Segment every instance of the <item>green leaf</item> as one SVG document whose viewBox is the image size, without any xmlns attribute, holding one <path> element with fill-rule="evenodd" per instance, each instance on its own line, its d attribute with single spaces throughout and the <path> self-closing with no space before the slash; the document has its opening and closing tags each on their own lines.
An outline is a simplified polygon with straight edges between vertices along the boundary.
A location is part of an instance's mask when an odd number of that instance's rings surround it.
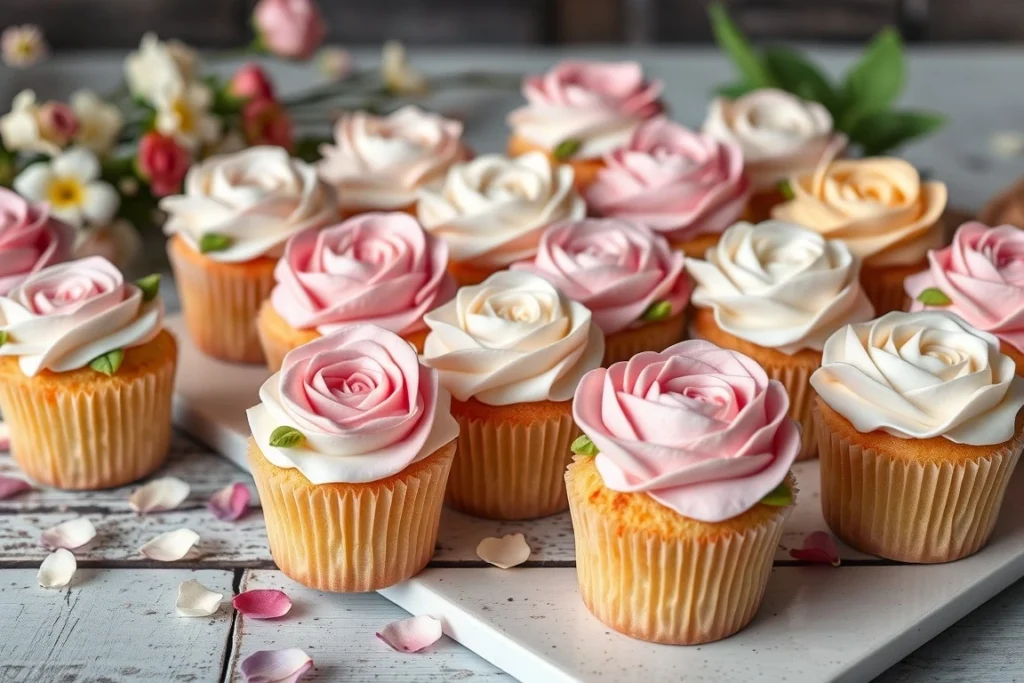
<svg viewBox="0 0 1024 683">
<path fill-rule="evenodd" d="M 902 42 L 898 31 L 892 27 L 886 27 L 876 35 L 860 59 L 846 74 L 842 90 L 842 96 L 845 102 L 845 110 L 838 122 L 841 129 L 851 131 L 864 117 L 887 110 L 896 99 L 904 86 L 905 78 L 905 68 Z"/>
<path fill-rule="evenodd" d="M 0 346 L 1 346 L 6 343 L 9 339 L 9 333 L 6 331 L 0 330 Z"/>
<path fill-rule="evenodd" d="M 594 456 L 598 454 L 598 450 L 589 437 L 584 434 L 575 439 L 571 446 L 572 452 L 577 455 L 590 456 Z"/>
<path fill-rule="evenodd" d="M 217 233 L 206 233 L 201 238 L 199 242 L 199 249 L 200 253 L 206 253 L 222 251 L 230 247 L 233 243 L 233 239 L 229 236 Z"/>
<path fill-rule="evenodd" d="M 781 47 L 771 47 L 764 50 L 764 62 L 781 88 L 803 99 L 818 102 L 825 106 L 834 117 L 838 116 L 840 98 L 827 78 L 819 68 L 795 50 Z"/>
<path fill-rule="evenodd" d="M 916 300 L 928 306 L 937 306 L 939 307 L 951 305 L 952 301 L 942 290 L 936 287 L 931 287 L 923 290 L 916 298 Z"/>
<path fill-rule="evenodd" d="M 305 436 L 295 428 L 288 426 L 281 426 L 274 429 L 271 434 L 269 440 L 269 445 L 273 447 L 284 448 L 295 448 L 301 445 L 305 440 Z"/>
<path fill-rule="evenodd" d="M 730 57 L 740 74 L 743 81 L 753 88 L 769 87 L 777 84 L 767 66 L 762 61 L 749 41 L 731 19 L 723 3 L 715 2 L 708 9 L 713 33 L 717 44 Z"/>
<path fill-rule="evenodd" d="M 561 161 L 567 160 L 577 153 L 582 145 L 582 141 L 574 138 L 569 138 L 559 143 L 553 151 L 553 155 L 556 160 Z"/>
<path fill-rule="evenodd" d="M 113 376 L 122 365 L 124 357 L 124 349 L 114 349 L 90 361 L 89 366 L 92 370 L 96 371 L 108 376 Z"/>
<path fill-rule="evenodd" d="M 864 117 L 850 132 L 851 140 L 862 147 L 865 156 L 876 156 L 884 154 L 914 139 L 931 133 L 939 129 L 945 122 L 945 117 L 927 112 L 905 111 L 883 111 Z"/>
<path fill-rule="evenodd" d="M 787 482 L 784 481 L 759 501 L 763 504 L 778 507 L 784 507 L 793 504 L 793 493 Z"/>
<path fill-rule="evenodd" d="M 158 295 L 159 291 L 161 278 L 160 274 L 152 274 L 135 281 L 135 285 L 141 290 L 144 303 L 154 300 Z"/>
<path fill-rule="evenodd" d="M 645 310 L 640 319 L 647 322 L 657 322 L 669 318 L 672 314 L 672 307 L 670 302 L 664 300 L 660 300 L 653 303 Z"/>
<path fill-rule="evenodd" d="M 717 87 L 715 91 L 716 94 L 732 100 L 736 99 L 756 89 L 745 83 L 735 83 Z"/>
<path fill-rule="evenodd" d="M 783 198 L 787 201 L 789 201 L 795 198 L 795 193 L 789 180 L 781 180 L 778 184 L 778 189 Z"/>
</svg>

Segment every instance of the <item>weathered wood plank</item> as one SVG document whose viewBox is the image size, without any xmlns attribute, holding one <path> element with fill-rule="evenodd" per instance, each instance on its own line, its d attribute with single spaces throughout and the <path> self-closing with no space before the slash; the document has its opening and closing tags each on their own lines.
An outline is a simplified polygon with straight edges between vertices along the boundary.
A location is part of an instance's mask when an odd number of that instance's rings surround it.
<svg viewBox="0 0 1024 683">
<path fill-rule="evenodd" d="M 922 38 L 926 40 L 963 42 L 968 41 L 1018 41 L 1024 38 L 1024 4 L 1016 0 L 973 0 L 969 3 L 962 0 L 930 0 L 925 11 L 918 20 L 921 24 Z"/>
</svg>

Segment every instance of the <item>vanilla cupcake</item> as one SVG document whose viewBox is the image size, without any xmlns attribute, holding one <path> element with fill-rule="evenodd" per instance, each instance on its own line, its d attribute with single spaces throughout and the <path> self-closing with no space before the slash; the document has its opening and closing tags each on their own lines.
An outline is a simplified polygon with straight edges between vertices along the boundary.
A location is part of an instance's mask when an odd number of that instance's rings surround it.
<svg viewBox="0 0 1024 683">
<path fill-rule="evenodd" d="M 534 152 L 512 159 L 497 155 L 486 155 L 451 168 L 443 186 L 437 190 L 426 189 L 421 192 L 417 211 L 419 219 L 428 232 L 448 243 L 451 260 L 449 269 L 460 285 L 478 284 L 493 273 L 506 268 L 514 262 L 535 256 L 542 233 L 550 224 L 565 220 L 579 220 L 586 216 L 586 204 L 573 187 L 573 168 L 565 165 L 551 165 L 543 154 Z"/>
<path fill-rule="evenodd" d="M 810 380 L 818 395 L 815 419 L 821 462 L 821 495 L 824 518 L 834 533 L 854 548 L 892 560 L 920 563 L 948 562 L 976 553 L 990 537 L 1010 478 L 1024 444 L 1024 380 L 1016 376 L 1013 360 L 1000 352 L 998 339 L 947 313 L 929 311 L 913 313 L 893 312 L 873 321 L 844 327 L 827 340 L 821 367 Z"/>
<path fill-rule="evenodd" d="M 563 511 L 567 505 L 563 473 L 571 454 L 570 445 L 579 433 L 572 419 L 571 398 L 582 374 L 600 365 L 604 350 L 603 336 L 587 309 L 558 291 L 547 280 L 525 272 L 498 272 L 479 285 L 460 288 L 453 300 L 424 316 L 430 331 L 425 344 L 424 362 L 440 371 L 440 382 L 453 394 L 452 413 L 461 426 L 458 449 L 448 487 L 447 502 L 455 508 L 474 515 L 497 519 L 530 519 Z"/>
<path fill-rule="evenodd" d="M 347 325 L 361 323 L 373 324 L 400 335 L 422 352 L 427 330 L 422 315 L 453 298 L 457 286 L 447 271 L 448 251 L 445 243 L 426 234 L 415 219 L 403 212 L 388 213 L 366 213 L 322 230 L 309 230 L 292 237 L 275 269 L 276 286 L 261 307 L 257 326 L 267 363 L 272 371 L 278 370 L 286 352 Z"/>
<path fill-rule="evenodd" d="M 246 412 L 253 436 L 249 444 L 249 461 L 264 512 L 271 552 L 277 566 L 292 579 L 320 591 L 364 592 L 382 589 L 408 579 L 424 568 L 434 552 L 446 482 L 455 451 L 458 424 L 450 417 L 450 395 L 439 385 L 437 372 L 421 365 L 413 348 L 397 335 L 374 325 L 348 325 L 287 354 L 280 372 L 270 377 L 259 390 L 260 403 Z"/>
<path fill-rule="evenodd" d="M 801 425 L 803 438 L 799 459 L 813 458 L 817 449 L 812 420 L 813 393 L 808 380 L 821 363 L 821 351 L 827 338 L 841 326 L 873 318 L 873 310 L 858 280 L 859 263 L 842 242 L 823 239 L 819 234 L 795 225 L 774 221 L 759 224 L 739 223 L 726 231 L 717 247 L 708 250 L 705 260 L 687 259 L 686 266 L 696 284 L 691 300 L 696 308 L 691 329 L 692 336 L 709 340 L 720 346 L 742 352 L 759 363 L 771 378 L 784 384 L 790 398 L 790 415 Z"/>
<path fill-rule="evenodd" d="M 714 245 L 723 231 L 742 216 L 750 191 L 750 182 L 744 171 L 744 158 L 738 145 L 719 141 L 707 135 L 698 134 L 658 116 L 640 125 L 626 144 L 605 156 L 605 166 L 585 192 L 588 206 L 595 215 L 619 218 L 642 223 L 663 236 L 689 256 L 700 257 L 707 248 Z"/>
<path fill-rule="evenodd" d="M 852 253 L 862 261 L 861 282 L 878 315 L 906 308 L 907 303 L 903 285 L 905 278 L 927 268 L 927 250 L 941 246 L 945 237 L 942 217 L 947 201 L 947 189 L 943 183 L 934 181 L 923 182 L 914 167 L 904 160 L 890 157 L 877 157 L 825 163 L 814 171 L 795 176 L 789 181 L 793 198 L 771 210 L 774 218 L 804 225 L 828 238 L 845 241 Z"/>
<path fill-rule="evenodd" d="M 167 249 L 181 300 L 187 328 L 195 344 L 208 355 L 231 362 L 262 363 L 263 356 L 256 330 L 257 313 L 274 286 L 274 268 L 288 238 L 304 230 L 322 227 L 336 219 L 337 209 L 333 191 L 318 179 L 314 168 L 278 147 L 254 147 L 237 153 L 212 157 L 193 166 L 186 177 L 184 194 L 161 199 L 160 208 L 169 215 L 163 231 L 171 237 Z"/>
<path fill-rule="evenodd" d="M 448 169 L 454 164 L 471 156 L 462 142 L 463 126 L 460 122 L 427 112 L 413 106 L 406 106 L 386 116 L 376 116 L 363 111 L 343 114 L 335 124 L 333 145 L 323 144 L 319 150 L 323 158 L 318 165 L 320 176 L 337 190 L 342 216 L 348 216 L 369 211 L 404 211 L 414 215 L 419 189 L 443 182 Z"/>
<path fill-rule="evenodd" d="M 171 403 L 177 355 L 174 338 L 163 329 L 163 303 L 158 294 L 159 278 L 153 275 L 135 284 L 126 283 L 118 269 L 102 257 L 90 257 L 44 268 L 27 276 L 0 300 L 0 409 L 11 432 L 11 451 L 17 463 L 33 480 L 64 489 L 97 489 L 124 485 L 157 470 L 167 457 L 171 430 Z"/>
<path fill-rule="evenodd" d="M 525 78 L 522 90 L 528 104 L 508 114 L 508 124 L 512 130 L 507 149 L 510 157 L 536 151 L 544 152 L 553 162 L 568 162 L 574 167 L 577 186 L 582 189 L 589 185 L 603 164 L 603 156 L 626 143 L 640 123 L 660 113 L 663 108 L 659 98 L 663 85 L 658 81 L 651 82 L 646 79 L 641 65 L 635 62 L 605 62 L 565 61 L 544 74 Z"/>
<path fill-rule="evenodd" d="M 681 340 L 685 332 L 685 315 L 691 288 L 685 273 L 683 254 L 670 248 L 666 240 L 642 225 L 614 219 L 590 219 L 581 221 L 559 223 L 549 228 L 542 237 L 536 258 L 512 265 L 512 270 L 529 272 L 546 279 L 565 295 L 587 307 L 605 337 L 604 365 L 628 359 L 640 351 L 659 351 Z"/>
<path fill-rule="evenodd" d="M 47 206 L 32 204 L 16 193 L 0 186 L 0 296 L 6 295 L 29 275 L 41 269 L 71 259 L 75 230 L 69 225 L 50 216 Z"/>
<path fill-rule="evenodd" d="M 588 609 L 608 626 L 633 638 L 668 644 L 701 644 L 729 637 L 749 623 L 760 606 L 771 571 L 774 554 L 795 499 L 790 468 L 800 447 L 799 428 L 787 415 L 788 397 L 781 383 L 770 379 L 754 360 L 704 341 L 695 340 L 680 343 L 660 353 L 641 353 L 631 360 L 585 374 L 574 396 L 574 417 L 585 434 L 572 447 L 579 454 L 565 474 L 572 516 L 580 594 Z"/>
</svg>

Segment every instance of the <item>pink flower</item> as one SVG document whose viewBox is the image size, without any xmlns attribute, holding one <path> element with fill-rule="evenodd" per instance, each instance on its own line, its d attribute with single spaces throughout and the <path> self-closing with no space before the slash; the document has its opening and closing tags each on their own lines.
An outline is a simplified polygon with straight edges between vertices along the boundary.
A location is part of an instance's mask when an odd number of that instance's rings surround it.
<svg viewBox="0 0 1024 683">
<path fill-rule="evenodd" d="M 69 144 L 79 130 L 79 122 L 75 113 L 69 105 L 61 102 L 49 101 L 40 107 L 38 113 L 38 123 L 41 136 L 45 139 L 52 142 L 61 147 Z"/>
<path fill-rule="evenodd" d="M 700 235 L 721 233 L 741 216 L 750 190 L 750 182 L 744 172 L 742 152 L 735 144 L 719 142 L 708 136 L 695 133 L 661 117 L 639 126 L 628 145 L 605 156 L 606 166 L 585 194 L 591 209 L 603 216 L 623 218 L 642 223 L 677 243 L 689 240 Z"/>
<path fill-rule="evenodd" d="M 938 289 L 950 302 L 936 308 L 956 314 L 973 327 L 989 332 L 1020 351 L 1024 351 L 1024 231 L 1009 224 L 991 228 L 979 222 L 967 222 L 958 229 L 950 246 L 928 252 L 929 269 L 905 280 L 906 293 L 913 299 L 912 311 L 924 310 L 928 306 L 917 299 L 925 289 Z"/>
<path fill-rule="evenodd" d="M 75 235 L 72 227 L 50 216 L 45 205 L 34 205 L 13 191 L 0 187 L 0 296 L 6 295 L 27 276 L 47 266 L 65 261 L 71 258 Z"/>
<path fill-rule="evenodd" d="M 750 358 L 699 339 L 677 344 L 660 353 L 645 352 L 605 369 L 594 370 L 585 375 L 574 394 L 574 418 L 599 451 L 595 463 L 608 489 L 624 492 L 644 492 L 681 515 L 706 522 L 719 522 L 736 516 L 753 507 L 784 480 L 800 448 L 800 433 L 796 423 L 786 416 L 790 398 L 779 381 L 769 380 L 764 370 Z"/>
<path fill-rule="evenodd" d="M 229 92 L 234 96 L 246 99 L 257 99 L 276 100 L 272 82 L 266 73 L 257 63 L 247 63 L 234 74 L 228 86 Z"/>
<path fill-rule="evenodd" d="M 445 242 L 428 235 L 414 218 L 404 213 L 367 213 L 320 231 L 306 231 L 291 238 L 275 270 L 277 285 L 271 295 L 271 302 L 277 312 L 292 326 L 301 329 L 315 328 L 325 335 L 342 326 L 358 322 L 372 323 L 401 335 L 426 328 L 422 318 L 425 313 L 450 300 L 457 288 L 447 272 L 448 250 Z"/>
<path fill-rule="evenodd" d="M 642 225 L 614 219 L 589 219 L 575 222 L 562 222 L 547 229 L 541 239 L 536 258 L 515 264 L 512 269 L 529 271 L 546 279 L 565 295 L 590 309 L 595 322 L 605 334 L 613 334 L 637 322 L 648 307 L 656 302 L 668 301 L 674 314 L 684 311 L 692 288 L 684 272 L 684 253 L 671 249 L 666 240 Z"/>
<path fill-rule="evenodd" d="M 320 45 L 326 34 L 326 26 L 314 0 L 261 0 L 254 9 L 253 18 L 254 25 L 265 47 L 276 56 L 291 59 L 309 59 Z"/>
<path fill-rule="evenodd" d="M 246 140 L 251 146 L 264 145 L 278 146 L 291 151 L 294 145 L 293 129 L 291 120 L 283 106 L 272 100 L 258 98 L 249 101 L 242 110 L 242 125 Z"/>
<path fill-rule="evenodd" d="M 191 154 L 172 137 L 163 135 L 155 131 L 151 131 L 144 136 L 139 144 L 137 160 L 137 169 L 140 175 L 149 182 L 152 193 L 158 198 L 179 193 L 184 178 L 192 162 Z"/>
</svg>

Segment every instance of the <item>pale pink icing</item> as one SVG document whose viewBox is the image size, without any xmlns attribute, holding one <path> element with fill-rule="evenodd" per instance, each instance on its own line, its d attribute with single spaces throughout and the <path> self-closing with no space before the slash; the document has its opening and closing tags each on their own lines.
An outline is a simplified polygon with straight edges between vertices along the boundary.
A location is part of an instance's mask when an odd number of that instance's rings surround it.
<svg viewBox="0 0 1024 683">
<path fill-rule="evenodd" d="M 798 425 L 786 415 L 790 399 L 780 382 L 768 378 L 764 370 L 750 358 L 705 341 L 693 340 L 677 344 L 660 353 L 644 352 L 627 361 L 585 374 L 574 397 L 574 420 L 599 450 L 595 463 L 606 486 L 614 491 L 645 493 L 681 515 L 704 522 L 719 522 L 736 516 L 753 507 L 784 480 L 801 446 Z"/>
<path fill-rule="evenodd" d="M 958 229 L 950 246 L 928 252 L 929 269 L 905 280 L 905 290 L 913 301 L 912 310 L 917 311 L 928 308 L 916 299 L 924 289 L 937 288 L 952 301 L 940 309 L 957 314 L 972 326 L 991 333 L 1020 351 L 1024 351 L 1024 231 L 1009 224 L 991 228 L 979 222 L 967 222 Z"/>
<path fill-rule="evenodd" d="M 275 269 L 276 286 L 271 295 L 272 306 L 292 327 L 303 329 L 315 328 L 324 335 L 343 325 L 361 322 L 372 323 L 399 334 L 405 334 L 425 328 L 422 315 L 453 298 L 457 287 L 447 272 L 448 250 L 444 241 L 428 235 L 412 216 L 399 212 L 363 214 L 321 231 L 309 230 L 292 237 Z"/>
<path fill-rule="evenodd" d="M 74 241 L 74 228 L 50 216 L 46 207 L 32 204 L 13 191 L 0 187 L 0 296 L 6 295 L 28 275 L 48 266 L 71 259 Z"/>
<path fill-rule="evenodd" d="M 696 133 L 663 118 L 657 118 L 640 126 L 626 146 L 605 156 L 605 166 L 585 193 L 590 208 L 601 216 L 622 218 L 642 223 L 663 234 L 675 243 L 690 240 L 700 235 L 721 233 L 741 216 L 750 191 L 750 181 L 745 173 L 742 153 L 737 144 L 717 141 L 710 136 Z"/>
<path fill-rule="evenodd" d="M 660 301 L 669 302 L 673 316 L 685 310 L 691 289 L 690 282 L 684 271 L 684 253 L 671 249 L 666 240 L 642 225 L 615 219 L 589 219 L 580 221 L 559 223 L 547 229 L 541 239 L 536 258 L 515 264 L 511 269 L 529 271 L 546 279 L 565 295 L 590 309 L 595 323 L 608 335 L 633 326 L 649 306 Z"/>
</svg>

